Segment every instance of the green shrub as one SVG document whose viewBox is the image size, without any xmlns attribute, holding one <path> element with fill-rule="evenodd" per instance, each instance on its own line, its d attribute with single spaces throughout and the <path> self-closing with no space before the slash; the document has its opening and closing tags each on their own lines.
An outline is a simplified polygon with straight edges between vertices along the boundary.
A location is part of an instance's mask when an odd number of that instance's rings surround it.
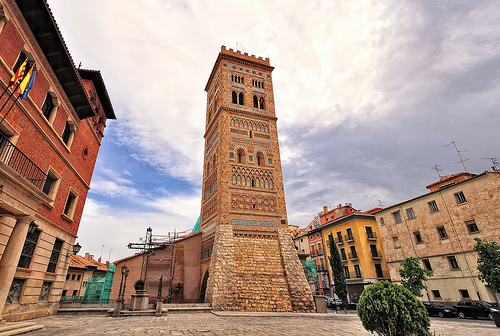
<svg viewBox="0 0 500 336">
<path fill-rule="evenodd" d="M 429 335 L 430 322 L 427 311 L 421 302 L 408 290 L 401 285 L 397 284 L 392 284 L 386 281 L 383 281 L 369 286 L 365 289 L 360 298 L 357 308 L 358 315 L 360 318 L 365 329 L 380 336 L 425 336 Z"/>
</svg>

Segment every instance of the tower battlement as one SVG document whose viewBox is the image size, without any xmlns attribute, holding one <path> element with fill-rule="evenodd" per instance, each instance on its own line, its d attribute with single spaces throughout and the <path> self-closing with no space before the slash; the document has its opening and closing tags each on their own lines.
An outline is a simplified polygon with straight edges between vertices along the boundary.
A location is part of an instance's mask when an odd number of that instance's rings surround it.
<svg viewBox="0 0 500 336">
<path fill-rule="evenodd" d="M 223 45 L 221 48 L 221 54 L 233 56 L 250 61 L 259 63 L 261 64 L 270 66 L 270 62 L 269 58 L 266 58 L 258 57 L 254 55 L 250 55 L 247 53 L 243 53 L 239 50 L 235 51 L 232 48 L 228 49 Z"/>
</svg>

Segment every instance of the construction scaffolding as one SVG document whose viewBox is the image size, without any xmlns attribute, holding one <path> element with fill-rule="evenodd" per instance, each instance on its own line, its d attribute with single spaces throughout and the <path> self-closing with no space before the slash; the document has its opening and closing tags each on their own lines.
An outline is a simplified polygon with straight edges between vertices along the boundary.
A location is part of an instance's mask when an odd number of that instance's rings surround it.
<svg viewBox="0 0 500 336">
<path fill-rule="evenodd" d="M 140 238 L 138 243 L 128 243 L 128 249 L 140 249 L 143 257 L 142 263 L 140 279 L 144 287 L 143 288 L 151 299 L 166 298 L 168 303 L 171 301 L 172 293 L 172 282 L 174 274 L 175 246 L 176 241 L 190 234 L 190 230 L 179 232 L 170 232 L 166 235 L 153 235 L 151 227 L 148 227 L 145 238 Z"/>
</svg>

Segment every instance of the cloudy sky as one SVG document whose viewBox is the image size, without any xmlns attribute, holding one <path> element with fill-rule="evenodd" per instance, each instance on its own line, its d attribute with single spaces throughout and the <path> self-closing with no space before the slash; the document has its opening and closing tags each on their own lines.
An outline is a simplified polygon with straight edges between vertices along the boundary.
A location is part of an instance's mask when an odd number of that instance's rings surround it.
<svg viewBox="0 0 500 336">
<path fill-rule="evenodd" d="M 349 202 L 361 210 L 397 203 L 426 192 L 425 186 L 439 179 L 433 165 L 440 165 L 442 176 L 464 171 L 453 145 L 445 146 L 454 141 L 461 152 L 467 170 L 475 174 L 491 169 L 492 161 L 483 158 L 500 156 L 498 136 L 500 98 L 500 8 L 497 1 L 324 1 L 146 0 L 88 0 L 84 1 L 48 0 L 73 59 L 84 68 L 101 70 L 118 119 L 108 122 L 79 233 L 83 251 L 108 259 L 115 260 L 133 253 L 125 246 L 143 236 L 148 225 L 157 234 L 192 229 L 200 212 L 206 94 L 204 88 L 221 45 L 269 58 L 274 67 L 273 78 L 289 223 L 305 227 L 325 204 L 330 207 Z"/>
</svg>

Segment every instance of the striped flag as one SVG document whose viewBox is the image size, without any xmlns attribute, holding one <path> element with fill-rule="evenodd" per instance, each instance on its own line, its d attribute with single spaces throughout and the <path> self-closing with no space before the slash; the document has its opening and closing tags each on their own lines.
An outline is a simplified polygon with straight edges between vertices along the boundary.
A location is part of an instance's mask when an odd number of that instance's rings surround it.
<svg viewBox="0 0 500 336">
<path fill-rule="evenodd" d="M 31 89 L 37 73 L 37 70 L 35 70 L 30 78 L 25 90 L 21 97 L 21 99 L 27 99 L 29 92 Z"/>
<path fill-rule="evenodd" d="M 24 93 L 25 89 L 29 82 L 32 75 L 34 69 L 34 65 L 33 65 L 28 72 L 24 77 L 22 81 L 18 87 L 16 91 L 16 93 L 20 95 Z"/>
<path fill-rule="evenodd" d="M 17 82 L 22 79 L 25 73 L 26 68 L 28 60 L 27 58 L 21 65 L 11 79 L 10 84 L 10 86 L 14 87 Z"/>
</svg>

